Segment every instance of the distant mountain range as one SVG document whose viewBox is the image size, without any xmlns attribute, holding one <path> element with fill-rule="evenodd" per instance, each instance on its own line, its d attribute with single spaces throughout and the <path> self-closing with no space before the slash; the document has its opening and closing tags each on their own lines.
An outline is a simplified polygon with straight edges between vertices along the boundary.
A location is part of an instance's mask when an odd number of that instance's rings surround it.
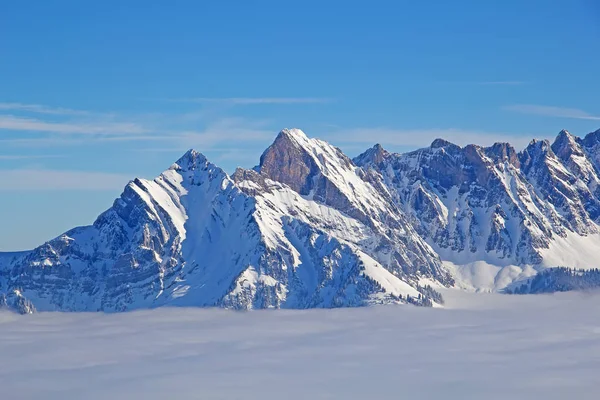
<svg viewBox="0 0 600 400">
<path fill-rule="evenodd" d="M 518 152 L 507 142 L 488 147 L 472 145 L 461 147 L 437 138 L 430 147 L 403 154 L 389 153 L 378 144 L 352 160 L 335 147 L 295 129 L 281 131 L 254 169 L 238 169 L 231 176 L 192 149 L 154 180 L 133 179 L 109 210 L 100 215 L 93 225 L 75 228 L 29 252 L 0 253 L 0 304 L 25 313 L 36 310 L 91 311 L 117 311 L 164 306 L 224 307 L 237 309 L 341 307 L 385 303 L 408 303 L 435 307 L 444 301 L 435 288 L 456 286 L 464 289 L 489 291 L 519 288 L 538 272 L 550 267 L 597 268 L 600 251 L 600 129 L 582 139 L 562 130 L 553 143 L 533 140 L 525 150 Z"/>
</svg>

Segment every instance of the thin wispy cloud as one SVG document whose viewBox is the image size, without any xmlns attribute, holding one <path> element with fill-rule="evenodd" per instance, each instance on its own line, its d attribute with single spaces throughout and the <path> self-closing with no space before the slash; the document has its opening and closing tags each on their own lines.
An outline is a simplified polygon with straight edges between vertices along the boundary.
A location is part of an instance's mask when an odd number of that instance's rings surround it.
<svg viewBox="0 0 600 400">
<path fill-rule="evenodd" d="M 220 129 L 216 127 L 209 127 L 202 130 L 192 130 L 168 132 L 152 135 L 102 136 L 90 139 L 90 141 L 101 142 L 124 142 L 129 141 L 152 142 L 169 142 L 171 145 L 175 143 L 181 143 L 182 149 L 186 149 L 191 145 L 196 145 L 204 147 L 211 147 L 215 145 L 231 142 L 239 143 L 242 142 L 253 142 L 274 138 L 275 132 L 271 130 L 267 130 L 255 129 L 247 127 L 233 127 Z"/>
<path fill-rule="evenodd" d="M 161 131 L 153 135 L 131 136 L 116 136 L 100 138 L 97 140 L 114 141 L 137 140 L 146 141 L 168 141 L 171 146 L 178 145 L 183 149 L 187 149 L 191 147 L 210 148 L 235 143 L 237 144 L 259 142 L 272 139 L 276 133 L 274 130 L 268 128 L 269 121 L 255 120 L 243 118 L 227 117 L 223 117 L 210 122 L 204 127 L 200 129 L 194 129 L 170 131 Z"/>
<path fill-rule="evenodd" d="M 271 104 L 309 104 L 330 103 L 334 99 L 326 98 L 298 97 L 242 97 L 220 98 L 215 98 L 200 97 L 196 98 L 163 99 L 166 101 L 171 102 L 194 103 L 216 103 L 234 105 L 248 105 Z"/>
<path fill-rule="evenodd" d="M 60 158 L 65 157 L 62 155 L 25 155 L 21 154 L 19 155 L 0 155 L 0 160 L 16 160 L 35 159 L 58 158 Z"/>
<path fill-rule="evenodd" d="M 0 147 L 5 146 L 28 147 L 49 147 L 72 146 L 95 142 L 99 138 L 95 137 L 83 138 L 80 136 L 77 137 L 64 135 L 49 135 L 51 136 L 37 137 L 20 137 L 2 138 L 0 137 Z"/>
<path fill-rule="evenodd" d="M 130 122 L 108 122 L 104 121 L 92 122 L 80 122 L 74 121 L 58 122 L 29 118 L 25 118 L 12 115 L 0 115 L 0 130 L 22 131 L 43 132 L 62 134 L 100 134 L 104 135 L 127 134 L 138 134 L 147 132 L 147 130 L 139 124 Z"/>
<path fill-rule="evenodd" d="M 517 80 L 491 80 L 487 81 L 453 81 L 439 82 L 445 84 L 455 85 L 476 86 L 516 86 L 529 84 L 529 82 Z"/>
<path fill-rule="evenodd" d="M 88 115 L 92 114 L 89 111 L 58 107 L 52 107 L 44 105 L 34 104 L 12 103 L 4 102 L 0 102 L 0 110 L 7 111 L 19 111 L 42 114 L 59 115 Z"/>
<path fill-rule="evenodd" d="M 579 109 L 573 108 L 551 106 L 527 104 L 515 104 L 503 107 L 504 110 L 515 112 L 523 114 L 544 116 L 575 119 L 589 120 L 593 120 L 597 121 L 600 120 L 600 116 L 590 114 L 587 112 Z"/>
<path fill-rule="evenodd" d="M 93 172 L 38 169 L 15 169 L 11 170 L 0 170 L 0 191 L 33 190 L 111 190 L 122 189 L 127 183 L 133 175 Z"/>
<path fill-rule="evenodd" d="M 179 128 L 172 128 L 180 120 L 179 115 L 164 116 L 152 119 L 146 118 L 147 123 L 129 122 L 117 123 L 107 122 L 87 123 L 73 122 L 55 122 L 0 115 L 0 130 L 23 131 L 24 137 L 11 136 L 4 138 L 0 137 L 0 146 L 54 147 L 88 145 L 103 143 L 132 142 L 144 143 L 146 148 L 171 149 L 186 150 L 192 147 L 200 149 L 208 149 L 227 146 L 233 143 L 247 145 L 259 142 L 269 142 L 276 134 L 276 129 L 269 128 L 272 121 L 234 117 L 217 117 L 205 122 L 201 128 L 185 129 L 185 126 L 199 125 L 196 121 L 190 123 L 186 121 Z"/>
<path fill-rule="evenodd" d="M 527 82 L 521 81 L 509 81 L 511 80 L 504 81 L 500 80 L 502 81 L 488 81 L 476 82 L 476 84 L 481 85 L 503 85 L 514 86 L 527 84 Z"/>
<path fill-rule="evenodd" d="M 125 115 L 96 113 L 91 111 L 49 107 L 44 105 L 19 103 L 0 102 L 0 133 L 5 130 L 8 135 L 0 135 L 0 143 L 6 146 L 69 146 L 86 145 L 103 142 L 146 142 L 152 147 L 164 147 L 167 142 L 169 147 L 187 148 L 194 146 L 205 148 L 230 143 L 250 143 L 264 140 L 274 135 L 274 130 L 267 128 L 269 121 L 257 119 L 239 118 L 229 116 L 221 110 L 208 108 L 178 113 L 143 113 Z M 218 101 L 240 104 L 309 102 L 323 101 L 323 99 L 293 98 L 224 98 L 222 99 L 200 99 L 208 101 Z M 39 114 L 34 117 L 17 114 L 1 114 L 2 110 L 14 112 L 25 111 Z"/>
<path fill-rule="evenodd" d="M 475 144 L 485 146 L 491 145 L 497 142 L 508 142 L 517 148 L 524 148 L 535 135 L 515 135 L 498 132 L 492 132 L 449 128 L 447 129 L 397 129 L 382 127 L 375 127 L 369 128 L 361 128 L 345 129 L 334 132 L 324 136 L 324 139 L 329 140 L 335 144 L 349 144 L 351 145 L 360 144 L 364 146 L 371 146 L 377 143 L 390 146 L 406 148 L 419 148 L 429 146 L 435 139 L 442 138 L 458 145 L 463 146 L 470 144 Z"/>
<path fill-rule="evenodd" d="M 178 146 L 180 147 L 149 147 L 135 148 L 131 150 L 132 152 L 139 153 L 180 153 L 183 151 L 189 150 L 183 146 Z"/>
</svg>

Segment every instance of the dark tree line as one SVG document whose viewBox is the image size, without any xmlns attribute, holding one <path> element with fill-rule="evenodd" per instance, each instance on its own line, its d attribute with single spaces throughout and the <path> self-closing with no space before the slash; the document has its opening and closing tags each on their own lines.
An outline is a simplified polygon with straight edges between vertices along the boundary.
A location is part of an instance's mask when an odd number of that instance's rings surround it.
<svg viewBox="0 0 600 400">
<path fill-rule="evenodd" d="M 536 294 L 572 291 L 590 290 L 600 288 L 600 269 L 596 268 L 587 270 L 575 269 L 563 267 L 557 267 L 555 268 L 549 268 L 540 272 L 521 285 L 512 289 L 507 289 L 505 293 L 514 294 Z"/>
<path fill-rule="evenodd" d="M 423 286 L 417 285 L 417 290 L 422 294 L 424 298 L 430 300 L 439 304 L 444 304 L 444 300 L 441 293 L 437 291 L 432 287 L 428 285 Z"/>
</svg>

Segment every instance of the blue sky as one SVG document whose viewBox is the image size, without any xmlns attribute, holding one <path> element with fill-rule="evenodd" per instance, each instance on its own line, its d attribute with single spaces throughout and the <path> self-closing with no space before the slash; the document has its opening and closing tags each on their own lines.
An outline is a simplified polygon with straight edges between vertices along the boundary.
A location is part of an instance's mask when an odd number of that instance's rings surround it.
<svg viewBox="0 0 600 400">
<path fill-rule="evenodd" d="M 463 1 L 255 1 L 111 1 L 54 1 L 4 2 L 0 28 L 0 251 L 32 248 L 74 226 L 92 223 L 97 215 L 111 205 L 129 179 L 138 176 L 152 179 L 189 148 L 196 148 L 227 171 L 255 165 L 261 153 L 283 127 L 300 127 L 310 136 L 324 138 L 354 156 L 377 142 L 396 152 L 428 145 L 437 136 L 462 144 L 509 141 L 522 148 L 532 138 L 553 138 L 561 128 L 581 136 L 600 127 L 600 78 L 600 5 L 593 0 Z"/>
</svg>

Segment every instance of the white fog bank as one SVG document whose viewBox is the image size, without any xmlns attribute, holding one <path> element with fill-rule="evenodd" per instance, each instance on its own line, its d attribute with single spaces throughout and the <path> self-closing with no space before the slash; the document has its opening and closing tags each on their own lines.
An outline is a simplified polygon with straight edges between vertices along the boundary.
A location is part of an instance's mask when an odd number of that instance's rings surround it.
<svg viewBox="0 0 600 400">
<path fill-rule="evenodd" d="M 600 395 L 598 383 L 600 367 L 600 295 L 570 293 L 547 296 L 505 296 L 493 294 L 470 294 L 448 291 L 446 309 L 431 309 L 408 306 L 387 306 L 351 309 L 293 311 L 280 310 L 239 313 L 220 310 L 169 308 L 118 314 L 44 313 L 27 316 L 0 313 L 0 391 L 2 398 L 27 399 L 368 399 L 376 398 L 395 399 L 533 399 L 595 399 Z"/>
</svg>

